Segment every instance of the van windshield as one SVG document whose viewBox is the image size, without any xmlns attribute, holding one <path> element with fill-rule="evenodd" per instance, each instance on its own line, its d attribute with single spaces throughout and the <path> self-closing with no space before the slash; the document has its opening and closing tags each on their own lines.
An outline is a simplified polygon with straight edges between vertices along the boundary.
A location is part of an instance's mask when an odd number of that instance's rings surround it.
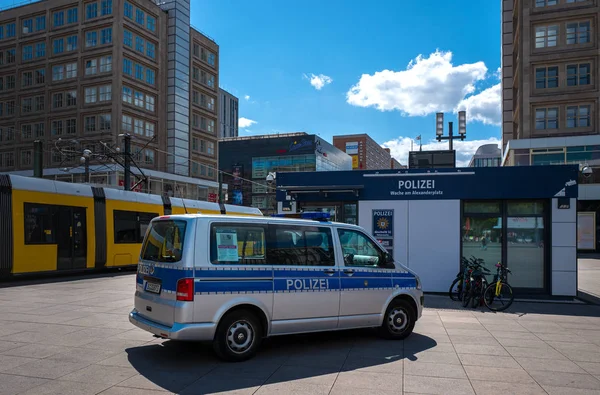
<svg viewBox="0 0 600 395">
<path fill-rule="evenodd" d="M 142 249 L 142 260 L 161 262 L 177 262 L 181 260 L 186 228 L 186 221 L 176 220 L 160 220 L 152 223 L 150 228 L 146 235 Z"/>
</svg>

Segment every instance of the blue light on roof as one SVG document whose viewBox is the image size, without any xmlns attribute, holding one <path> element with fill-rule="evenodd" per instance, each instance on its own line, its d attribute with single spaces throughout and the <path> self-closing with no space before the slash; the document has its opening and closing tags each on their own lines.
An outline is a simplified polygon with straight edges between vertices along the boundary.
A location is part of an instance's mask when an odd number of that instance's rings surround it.
<svg viewBox="0 0 600 395">
<path fill-rule="evenodd" d="M 321 220 L 327 220 L 331 217 L 329 213 L 321 212 L 308 212 L 300 214 L 302 219 Z"/>
</svg>

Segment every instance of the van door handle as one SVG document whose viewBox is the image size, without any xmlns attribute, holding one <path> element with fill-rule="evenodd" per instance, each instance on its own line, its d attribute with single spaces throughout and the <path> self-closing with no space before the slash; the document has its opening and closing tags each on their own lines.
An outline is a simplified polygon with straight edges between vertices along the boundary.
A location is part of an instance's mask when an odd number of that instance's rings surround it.
<svg viewBox="0 0 600 395">
<path fill-rule="evenodd" d="M 331 276 L 331 275 L 335 274 L 335 270 L 333 269 L 325 269 L 324 272 L 326 274 Z"/>
<path fill-rule="evenodd" d="M 344 273 L 350 275 L 348 276 L 352 276 L 354 274 L 354 270 L 352 269 L 346 269 L 345 268 Z"/>
</svg>

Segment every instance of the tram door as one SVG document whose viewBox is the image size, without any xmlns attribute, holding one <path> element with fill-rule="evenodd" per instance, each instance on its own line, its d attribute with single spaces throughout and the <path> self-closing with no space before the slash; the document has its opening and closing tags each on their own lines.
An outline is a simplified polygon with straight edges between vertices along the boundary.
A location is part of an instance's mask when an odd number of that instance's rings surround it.
<svg viewBox="0 0 600 395">
<path fill-rule="evenodd" d="M 57 263 L 57 270 L 82 269 L 86 267 L 87 247 L 86 222 L 86 212 L 85 208 L 73 207 L 60 207 L 58 210 L 58 219 L 57 248 L 58 252 Z"/>
</svg>

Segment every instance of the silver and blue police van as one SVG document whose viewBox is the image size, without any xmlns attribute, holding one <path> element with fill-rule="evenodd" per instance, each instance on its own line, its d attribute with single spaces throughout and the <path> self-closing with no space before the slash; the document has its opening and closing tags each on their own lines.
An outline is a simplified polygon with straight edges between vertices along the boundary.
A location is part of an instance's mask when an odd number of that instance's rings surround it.
<svg viewBox="0 0 600 395">
<path fill-rule="evenodd" d="M 151 221 L 142 246 L 138 265 L 134 309 L 128 314 L 131 323 L 164 339 L 212 342 L 217 356 L 228 361 L 241 361 L 253 357 L 265 337 L 281 335 L 373 327 L 387 339 L 404 339 L 412 333 L 415 323 L 422 315 L 423 293 L 419 277 L 403 265 L 396 263 L 381 245 L 361 227 L 326 220 L 188 214 L 157 217 Z"/>
</svg>

